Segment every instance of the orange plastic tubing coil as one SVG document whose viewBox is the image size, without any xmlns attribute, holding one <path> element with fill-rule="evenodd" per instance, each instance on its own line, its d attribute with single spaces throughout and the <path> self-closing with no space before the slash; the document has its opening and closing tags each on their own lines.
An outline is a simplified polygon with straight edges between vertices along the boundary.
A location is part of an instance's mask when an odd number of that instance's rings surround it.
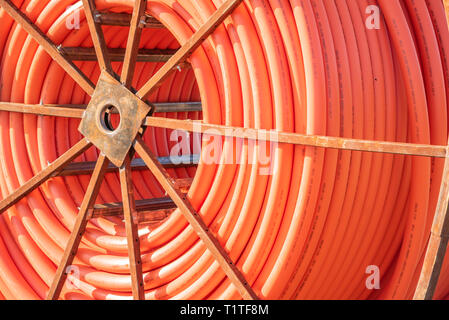
<svg viewBox="0 0 449 320">
<path fill-rule="evenodd" d="M 192 67 L 173 74 L 149 99 L 155 102 L 202 101 L 203 112 L 166 113 L 160 116 L 182 119 L 202 119 L 208 123 L 362 139 L 447 145 L 448 135 L 449 79 L 449 32 L 443 1 L 437 0 L 245 0 L 233 13 L 189 59 Z M 412 297 L 419 277 L 438 197 L 444 161 L 420 157 L 331 150 L 282 144 L 273 146 L 269 171 L 259 155 L 263 144 L 223 139 L 221 158 L 229 158 L 237 150 L 235 161 L 210 163 L 203 162 L 212 139 L 194 137 L 187 148 L 192 152 L 202 144 L 202 160 L 197 168 L 169 169 L 176 178 L 195 177 L 188 197 L 259 296 L 264 299 L 408 299 Z M 89 181 L 89 176 L 55 177 L 0 216 L 0 299 L 45 299 Z M 145 285 L 145 299 L 241 299 L 237 291 L 179 211 L 174 211 L 164 222 L 139 226 Z M 0 8 L 0 101 L 36 104 L 86 104 L 90 99 L 25 31 Z M 82 138 L 77 129 L 80 120 L 0 112 L 0 188 L 5 197 Z M 120 217 L 91 219 L 74 263 L 77 272 L 69 277 L 75 286 L 65 286 L 61 299 L 131 299 L 131 281 L 124 224 Z M 148 0 L 147 11 L 165 25 L 168 29 L 148 29 L 143 32 L 141 48 L 176 49 L 194 33 L 224 0 Z M 73 0 L 13 0 L 14 4 L 58 45 L 91 47 L 92 43 L 81 2 Z M 162 197 L 165 193 L 148 171 L 135 171 L 133 177 L 137 199 Z M 170 130 L 149 128 L 144 140 L 158 156 L 169 155 L 174 143 Z M 98 203 L 121 201 L 118 174 L 106 174 L 99 196 Z M 105 37 L 109 48 L 126 47 L 128 27 L 104 26 Z M 162 63 L 138 63 L 133 84 L 138 89 L 161 67 Z M 134 0 L 96 0 L 97 9 L 131 13 Z M 445 262 L 435 297 L 441 299 L 449 295 L 449 265 Z M 83 72 L 95 82 L 101 73 L 96 62 L 75 62 Z M 369 270 L 378 270 L 380 282 L 377 288 L 368 287 Z M 74 14 L 79 15 L 80 28 L 68 29 L 66 22 Z M 77 161 L 94 161 L 98 154 L 91 148 Z M 120 72 L 122 63 L 113 63 L 114 71 Z"/>
</svg>

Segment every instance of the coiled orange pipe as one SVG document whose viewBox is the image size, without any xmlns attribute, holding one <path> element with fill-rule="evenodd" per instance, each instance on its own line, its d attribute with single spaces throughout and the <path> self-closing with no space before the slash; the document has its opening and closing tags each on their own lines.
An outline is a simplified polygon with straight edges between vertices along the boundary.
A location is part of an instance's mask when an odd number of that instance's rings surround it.
<svg viewBox="0 0 449 320">
<path fill-rule="evenodd" d="M 449 33 L 443 2 L 438 0 L 246 0 L 190 58 L 191 68 L 175 74 L 148 100 L 153 101 L 202 101 L 203 113 L 168 113 L 161 116 L 189 119 L 202 118 L 209 123 L 349 138 L 445 145 L 448 137 Z M 410 299 L 417 283 L 437 201 L 444 161 L 425 158 L 331 150 L 281 144 L 269 152 L 271 164 L 264 163 L 265 144 L 222 139 L 222 153 L 212 155 L 210 148 L 218 137 L 203 136 L 202 161 L 196 170 L 191 168 L 170 170 L 174 177 L 195 177 L 188 197 L 262 299 Z M 87 176 L 54 178 L 13 207 L 0 218 L 0 299 L 37 299 L 45 297 L 64 249 L 89 180 Z M 147 299 L 240 299 L 239 294 L 179 212 L 175 212 L 162 223 L 141 226 L 139 230 Z M 90 97 L 0 8 L 1 89 L 0 101 L 53 104 L 87 104 Z M 77 120 L 0 112 L 0 186 L 3 197 L 12 192 L 80 139 Z M 120 218 L 97 218 L 90 222 L 74 263 L 79 269 L 77 288 L 65 287 L 61 297 L 65 299 L 128 299 L 132 297 L 124 226 Z M 148 0 L 147 11 L 166 26 L 167 30 L 145 30 L 141 44 L 143 48 L 176 49 L 192 35 L 221 4 L 222 0 Z M 14 0 L 14 4 L 58 45 L 92 47 L 81 1 Z M 174 143 L 169 130 L 149 128 L 144 139 L 158 156 L 169 155 Z M 148 172 L 132 172 L 137 198 L 163 197 L 162 189 Z M 121 201 L 118 175 L 107 174 L 100 193 L 99 203 Z M 109 48 L 126 47 L 128 28 L 103 27 Z M 161 65 L 157 63 L 138 63 L 133 86 L 139 89 Z M 97 9 L 131 13 L 133 0 L 97 0 Z M 442 299 L 449 295 L 449 265 L 445 262 L 435 298 Z M 366 285 L 368 266 L 377 266 L 380 271 L 380 290 L 371 290 Z M 100 71 L 96 63 L 84 62 L 76 65 L 95 82 Z M 80 14 L 80 29 L 68 30 L 65 21 L 74 14 Z M 94 161 L 98 154 L 92 148 L 78 161 Z M 379 7 L 379 25 L 371 28 L 369 20 Z M 199 147 L 199 138 L 194 136 L 189 146 L 191 152 Z M 205 161 L 214 157 L 235 161 Z M 118 73 L 122 64 L 112 65 Z"/>
</svg>

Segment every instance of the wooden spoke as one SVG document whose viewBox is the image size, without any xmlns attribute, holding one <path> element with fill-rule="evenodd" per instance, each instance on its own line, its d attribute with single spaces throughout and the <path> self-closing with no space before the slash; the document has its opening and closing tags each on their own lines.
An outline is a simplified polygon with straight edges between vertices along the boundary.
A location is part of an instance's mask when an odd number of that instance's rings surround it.
<svg viewBox="0 0 449 320">
<path fill-rule="evenodd" d="M 78 214 L 76 220 L 73 230 L 71 234 L 62 258 L 55 275 L 47 296 L 47 300 L 54 300 L 58 299 L 67 276 L 67 269 L 72 263 L 74 259 L 86 227 L 88 222 L 88 213 L 93 209 L 107 166 L 109 162 L 103 154 L 100 154 L 97 164 L 89 184 Z"/>
<path fill-rule="evenodd" d="M 152 173 L 169 195 L 196 232 L 200 238 L 211 252 L 226 274 L 239 291 L 243 298 L 248 299 L 258 299 L 258 297 L 249 285 L 242 274 L 232 261 L 215 236 L 210 231 L 200 216 L 192 206 L 184 194 L 178 189 L 173 180 L 166 171 L 140 137 L 136 137 L 135 150 L 142 158 Z"/>
<path fill-rule="evenodd" d="M 28 32 L 31 37 L 41 46 L 42 46 L 47 53 L 79 84 L 89 95 L 93 94 L 95 86 L 85 74 L 74 64 L 70 61 L 61 53 L 53 42 L 40 30 L 30 20 L 27 16 L 23 13 L 9 0 L 0 0 L 0 4 L 3 8 L 17 23 L 21 25 L 24 30 Z"/>
<path fill-rule="evenodd" d="M 95 5 L 93 0 L 82 0 L 84 9 L 85 10 L 86 18 L 98 60 L 101 69 L 106 70 L 112 74 L 112 68 L 105 41 L 103 31 L 100 24 L 97 23 L 94 16 L 95 12 Z"/>
<path fill-rule="evenodd" d="M 87 139 L 83 139 L 76 144 L 66 152 L 47 167 L 41 171 L 28 181 L 17 189 L 11 194 L 4 198 L 0 203 L 0 214 L 15 204 L 26 196 L 38 187 L 47 180 L 55 175 L 59 171 L 80 155 L 91 146 L 91 143 L 86 140 Z"/>
<path fill-rule="evenodd" d="M 131 87 L 132 82 L 134 74 L 135 66 L 137 60 L 137 56 L 140 42 L 144 19 L 144 15 L 146 7 L 147 1 L 145 0 L 136 0 L 134 6 L 127 43 L 125 56 L 121 76 L 121 81 L 127 88 Z"/>
<path fill-rule="evenodd" d="M 435 214 L 430 238 L 418 284 L 414 297 L 415 300 L 431 300 L 434 295 L 440 274 L 447 247 L 449 238 L 449 214 L 448 210 L 449 198 L 449 151 L 447 157 L 446 157 L 439 198 Z"/>
<path fill-rule="evenodd" d="M 144 291 L 144 284 L 142 270 L 142 265 L 140 249 L 140 244 L 137 225 L 134 219 L 136 212 L 136 207 L 131 175 L 130 159 L 128 156 L 120 170 L 120 179 L 123 209 L 123 213 L 125 220 L 125 226 L 127 238 L 131 277 L 133 298 L 136 300 L 145 300 Z"/>
<path fill-rule="evenodd" d="M 407 143 L 376 141 L 352 139 L 336 137 L 309 135 L 294 133 L 237 127 L 211 124 L 206 124 L 201 121 L 189 120 L 181 120 L 168 118 L 154 117 L 147 117 L 145 120 L 145 125 L 150 126 L 213 135 L 261 141 L 267 141 L 324 148 L 381 153 L 421 156 L 440 158 L 446 157 L 446 146 L 434 145 L 427 145 Z"/>
<path fill-rule="evenodd" d="M 72 118 L 82 118 L 84 111 L 85 106 L 77 105 L 37 105 L 4 102 L 0 102 L 0 111 L 18 112 L 20 113 L 33 114 L 47 116 L 52 116 Z"/>
<path fill-rule="evenodd" d="M 207 21 L 177 52 L 157 73 L 153 75 L 151 79 L 138 91 L 137 96 L 144 99 L 156 89 L 160 86 L 163 81 L 168 77 L 175 67 L 184 62 L 201 44 L 234 10 L 243 0 L 227 0 Z"/>
</svg>

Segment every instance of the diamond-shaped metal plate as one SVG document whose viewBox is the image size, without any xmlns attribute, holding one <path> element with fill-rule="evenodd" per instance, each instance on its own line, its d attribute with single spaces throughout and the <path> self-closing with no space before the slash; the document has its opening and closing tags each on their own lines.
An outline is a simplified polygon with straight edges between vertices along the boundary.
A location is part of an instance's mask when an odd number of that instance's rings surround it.
<svg viewBox="0 0 449 320">
<path fill-rule="evenodd" d="M 119 167 L 122 165 L 145 118 L 150 111 L 150 107 L 142 101 L 107 72 L 103 71 L 98 82 L 94 93 L 88 106 L 87 107 L 79 127 L 79 131 L 100 150 L 104 153 L 109 160 L 115 165 Z M 108 106 L 114 106 L 120 112 L 120 126 L 113 131 L 106 130 L 102 124 L 101 117 L 102 112 Z"/>
</svg>

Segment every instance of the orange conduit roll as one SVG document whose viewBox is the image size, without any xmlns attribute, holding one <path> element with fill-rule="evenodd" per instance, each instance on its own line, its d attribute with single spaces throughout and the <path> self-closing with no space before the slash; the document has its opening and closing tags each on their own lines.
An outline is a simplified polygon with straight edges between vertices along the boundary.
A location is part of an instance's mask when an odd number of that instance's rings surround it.
<svg viewBox="0 0 449 320">
<path fill-rule="evenodd" d="M 245 0 L 188 60 L 192 67 L 174 73 L 148 99 L 152 102 L 202 101 L 203 112 L 162 113 L 157 116 L 182 119 L 200 119 L 213 124 L 360 139 L 446 145 L 448 140 L 449 76 L 449 32 L 443 0 Z M 173 178 L 195 178 L 187 196 L 261 299 L 411 299 L 417 284 L 438 199 L 444 159 L 337 150 L 221 138 L 211 135 L 192 136 L 186 147 L 188 155 L 201 148 L 202 157 L 198 167 L 168 169 Z M 89 176 L 54 177 L 0 216 L 0 299 L 45 299 L 66 245 L 89 181 Z M 241 299 L 238 292 L 178 209 L 163 221 L 139 226 L 146 299 Z M 33 104 L 87 104 L 90 98 L 27 33 L 0 8 L 0 101 Z M 1 111 L 0 116 L 0 190 L 4 198 L 80 140 L 79 120 Z M 62 299 L 132 299 L 131 280 L 124 223 L 118 216 L 91 219 L 74 262 L 75 269 L 61 295 Z M 139 47 L 149 49 L 177 49 L 223 4 L 224 0 L 156 0 L 147 2 L 146 11 L 165 25 L 166 29 L 144 29 Z M 93 47 L 81 0 L 16 0 L 11 1 L 56 44 L 65 47 Z M 149 127 L 143 139 L 157 156 L 168 156 L 184 133 Z M 163 198 L 165 192 L 148 171 L 134 171 L 132 175 L 137 199 Z M 117 173 L 107 173 L 97 203 L 121 202 L 120 181 Z M 126 48 L 129 27 L 103 26 L 108 48 Z M 139 89 L 164 63 L 138 62 L 132 86 Z M 132 13 L 134 0 L 96 0 L 97 10 Z M 443 299 L 449 295 L 449 262 L 445 262 L 434 298 Z M 88 61 L 75 63 L 95 84 L 101 71 L 96 62 Z M 379 270 L 380 288 L 366 286 L 372 270 Z M 76 161 L 95 161 L 99 153 L 92 147 Z M 79 17 L 79 26 L 68 29 L 66 20 Z M 119 75 L 123 64 L 113 62 L 113 68 Z M 219 143 L 221 152 L 210 151 Z"/>
</svg>

